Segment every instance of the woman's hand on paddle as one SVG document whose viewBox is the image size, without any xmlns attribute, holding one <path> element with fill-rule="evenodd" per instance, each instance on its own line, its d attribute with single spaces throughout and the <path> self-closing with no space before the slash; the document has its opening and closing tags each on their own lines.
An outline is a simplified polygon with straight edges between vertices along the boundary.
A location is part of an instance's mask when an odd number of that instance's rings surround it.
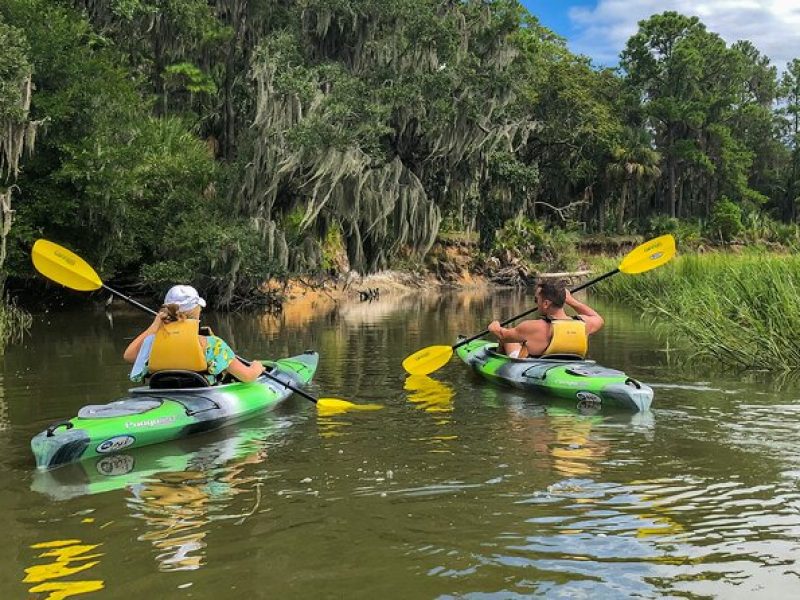
<svg viewBox="0 0 800 600">
<path fill-rule="evenodd" d="M 166 321 L 168 317 L 168 313 L 164 310 L 160 310 L 155 316 L 153 321 L 146 331 L 150 334 L 154 334 L 163 326 Z"/>
</svg>

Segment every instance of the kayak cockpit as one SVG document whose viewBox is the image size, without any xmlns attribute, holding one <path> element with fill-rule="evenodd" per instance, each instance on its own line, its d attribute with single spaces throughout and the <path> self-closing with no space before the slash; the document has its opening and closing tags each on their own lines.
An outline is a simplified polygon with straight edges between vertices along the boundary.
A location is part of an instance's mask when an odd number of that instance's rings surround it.
<svg viewBox="0 0 800 600">
<path fill-rule="evenodd" d="M 136 415 L 158 408 L 162 404 L 162 400 L 151 398 L 149 399 L 141 398 L 139 399 L 124 399 L 101 405 L 86 405 L 79 409 L 77 417 L 83 419 L 91 419 L 121 417 Z"/>
<path fill-rule="evenodd" d="M 486 346 L 485 350 L 486 354 L 502 358 L 505 360 L 523 363 L 553 363 L 557 364 L 570 363 L 579 363 L 587 365 L 592 365 L 597 364 L 592 360 L 583 358 L 579 355 L 571 354 L 555 354 L 539 357 L 530 357 L 520 358 L 512 357 L 497 351 L 497 344 Z"/>
</svg>

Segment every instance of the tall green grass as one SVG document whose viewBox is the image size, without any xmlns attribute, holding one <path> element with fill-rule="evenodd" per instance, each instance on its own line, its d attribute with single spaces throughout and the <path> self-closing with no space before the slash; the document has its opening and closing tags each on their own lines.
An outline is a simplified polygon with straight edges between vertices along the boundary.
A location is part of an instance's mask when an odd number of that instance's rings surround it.
<svg viewBox="0 0 800 600">
<path fill-rule="evenodd" d="M 668 265 L 644 274 L 633 276 L 621 274 L 606 280 L 597 286 L 596 293 L 617 302 L 627 303 L 653 322 L 658 330 L 680 346 L 691 359 L 708 359 L 738 368 L 766 370 L 787 370 L 800 369 L 800 255 L 707 253 L 679 256 Z M 612 269 L 616 264 L 610 261 L 598 267 Z"/>
</svg>

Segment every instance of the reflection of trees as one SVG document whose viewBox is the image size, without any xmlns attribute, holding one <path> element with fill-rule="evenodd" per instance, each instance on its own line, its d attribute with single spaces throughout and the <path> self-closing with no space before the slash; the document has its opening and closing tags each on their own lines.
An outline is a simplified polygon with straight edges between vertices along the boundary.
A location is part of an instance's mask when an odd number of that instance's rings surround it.
<svg viewBox="0 0 800 600">
<path fill-rule="evenodd" d="M 0 376 L 0 431 L 4 431 L 8 428 L 10 424 L 8 410 L 8 405 L 5 398 L 5 388 L 3 384 L 3 379 L 1 374 Z"/>
<path fill-rule="evenodd" d="M 265 451 L 260 449 L 242 458 L 234 460 L 223 467 L 211 469 L 207 458 L 200 453 L 187 470 L 162 472 L 147 481 L 130 487 L 132 494 L 128 504 L 135 511 L 134 516 L 142 519 L 147 523 L 149 530 L 138 538 L 143 541 L 150 541 L 159 553 L 155 556 L 162 571 L 193 570 L 203 566 L 208 526 L 212 521 L 223 519 L 243 519 L 255 510 L 229 515 L 219 514 L 235 496 L 244 493 L 254 493 L 257 504 L 260 500 L 260 482 L 257 476 L 246 475 L 246 466 L 263 462 Z"/>
<path fill-rule="evenodd" d="M 541 468 L 569 477 L 595 475 L 600 473 L 600 462 L 608 453 L 610 444 L 593 430 L 594 426 L 603 422 L 604 418 L 598 415 L 582 415 L 578 411 L 552 405 L 535 405 L 535 410 L 521 410 L 514 408 L 510 409 L 511 427 L 522 443 L 529 445 L 538 457 L 535 463 Z"/>
</svg>

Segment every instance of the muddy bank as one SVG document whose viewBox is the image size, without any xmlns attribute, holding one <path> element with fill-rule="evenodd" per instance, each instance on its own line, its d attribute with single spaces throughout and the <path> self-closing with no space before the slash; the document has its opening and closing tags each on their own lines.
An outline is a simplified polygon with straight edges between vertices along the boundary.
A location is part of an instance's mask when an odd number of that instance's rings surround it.
<svg viewBox="0 0 800 600">
<path fill-rule="evenodd" d="M 487 257 L 479 255 L 476 242 L 459 240 L 437 242 L 426 257 L 424 263 L 411 271 L 389 270 L 364 276 L 354 271 L 347 271 L 334 276 L 312 278 L 294 277 L 283 280 L 272 280 L 265 283 L 264 290 L 276 300 L 275 308 L 281 311 L 291 306 L 295 310 L 322 310 L 342 302 L 372 302 L 389 296 L 396 298 L 411 294 L 436 293 L 446 289 L 474 290 L 480 292 L 494 289 L 532 285 L 541 276 L 556 276 L 576 283 L 590 275 L 591 271 L 583 264 L 574 272 L 545 273 L 534 270 L 528 262 L 511 253 Z"/>
</svg>

